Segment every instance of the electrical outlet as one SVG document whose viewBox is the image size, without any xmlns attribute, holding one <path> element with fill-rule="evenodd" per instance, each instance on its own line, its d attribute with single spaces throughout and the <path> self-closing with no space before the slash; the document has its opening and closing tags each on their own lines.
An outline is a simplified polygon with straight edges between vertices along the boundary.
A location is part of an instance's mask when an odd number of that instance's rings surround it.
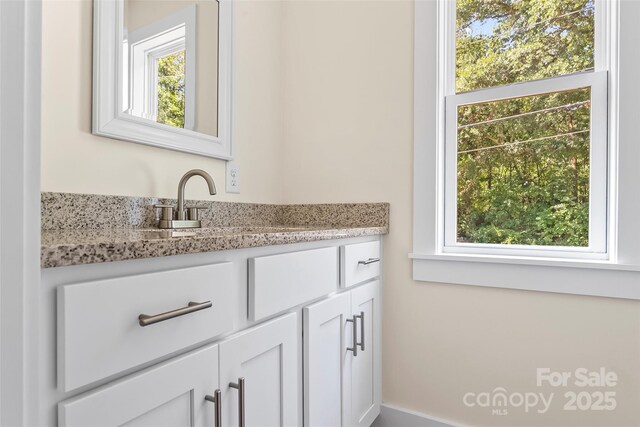
<svg viewBox="0 0 640 427">
<path fill-rule="evenodd" d="M 239 167 L 236 163 L 232 161 L 228 161 L 226 164 L 226 193 L 240 193 L 240 171 Z"/>
</svg>

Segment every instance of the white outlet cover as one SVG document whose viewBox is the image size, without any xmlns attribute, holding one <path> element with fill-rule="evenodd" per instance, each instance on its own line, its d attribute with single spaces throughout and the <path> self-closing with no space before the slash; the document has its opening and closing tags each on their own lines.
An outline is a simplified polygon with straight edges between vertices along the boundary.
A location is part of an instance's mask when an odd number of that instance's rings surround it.
<svg viewBox="0 0 640 427">
<path fill-rule="evenodd" d="M 240 193 L 240 171 L 239 167 L 237 163 L 229 160 L 226 164 L 226 193 Z"/>
</svg>

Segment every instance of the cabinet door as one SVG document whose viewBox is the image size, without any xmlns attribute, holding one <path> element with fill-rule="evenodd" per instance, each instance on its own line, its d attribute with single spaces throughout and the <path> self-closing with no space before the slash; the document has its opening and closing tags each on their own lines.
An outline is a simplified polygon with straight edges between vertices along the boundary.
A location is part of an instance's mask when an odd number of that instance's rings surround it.
<svg viewBox="0 0 640 427">
<path fill-rule="evenodd" d="M 298 326 L 297 314 L 292 313 L 252 328 L 220 343 L 220 379 L 223 396 L 223 426 L 228 427 L 241 426 L 239 415 L 240 406 L 244 407 L 245 425 L 249 427 L 296 426 L 300 423 L 298 416 L 301 405 L 300 394 L 298 386 L 300 377 Z M 244 379 L 244 391 L 229 385 L 241 385 L 240 377 Z"/>
<path fill-rule="evenodd" d="M 351 375 L 351 426 L 370 426 L 380 412 L 381 396 L 381 348 L 380 341 L 381 337 L 380 323 L 381 319 L 379 289 L 379 281 L 377 280 L 351 290 L 351 310 L 354 315 L 364 315 L 356 319 L 358 323 L 357 331 L 358 351 L 356 356 L 352 358 Z"/>
<path fill-rule="evenodd" d="M 346 322 L 351 310 L 351 298 L 349 293 L 343 293 L 303 308 L 304 334 L 304 424 L 308 427 L 331 427 L 348 426 L 350 418 L 350 365 L 352 352 L 346 349 L 352 341 L 351 324 Z"/>
<path fill-rule="evenodd" d="M 214 404 L 204 400 L 207 394 L 213 395 L 218 386 L 218 345 L 212 345 L 177 358 L 157 366 L 132 375 L 126 378 L 59 404 L 59 426 L 146 426 L 150 427 L 177 426 L 206 427 L 214 426 Z"/>
</svg>

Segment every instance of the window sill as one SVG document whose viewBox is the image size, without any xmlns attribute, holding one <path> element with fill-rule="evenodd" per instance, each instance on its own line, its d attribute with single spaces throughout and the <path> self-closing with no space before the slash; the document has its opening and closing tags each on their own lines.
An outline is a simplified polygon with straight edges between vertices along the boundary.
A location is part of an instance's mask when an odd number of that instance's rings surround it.
<svg viewBox="0 0 640 427">
<path fill-rule="evenodd" d="M 640 266 L 617 264 L 610 261 L 578 260 L 567 260 L 515 257 L 502 257 L 461 254 L 415 254 L 409 254 L 413 261 L 413 280 L 468 285 L 572 294 L 631 299 L 640 299 Z"/>
</svg>

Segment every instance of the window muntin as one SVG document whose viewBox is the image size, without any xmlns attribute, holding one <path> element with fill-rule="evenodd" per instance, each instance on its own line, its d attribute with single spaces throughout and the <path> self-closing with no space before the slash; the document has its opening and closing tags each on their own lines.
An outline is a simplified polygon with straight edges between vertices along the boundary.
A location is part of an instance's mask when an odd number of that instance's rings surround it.
<svg viewBox="0 0 640 427">
<path fill-rule="evenodd" d="M 455 88 L 457 93 L 508 84 L 558 76 L 593 70 L 595 61 L 595 9 L 594 0 L 557 0 L 553 1 L 521 0 L 512 1 L 504 0 L 491 1 L 483 0 L 456 0 L 456 7 L 455 53 L 456 71 Z"/>
<path fill-rule="evenodd" d="M 597 21 L 593 1 L 501 1 L 460 0 L 445 3 L 449 22 L 444 60 L 445 116 L 444 174 L 442 251 L 504 255 L 603 258 L 607 250 L 607 72 L 594 71 L 598 55 L 594 27 Z M 532 36 L 515 38 L 507 45 L 491 44 L 491 34 L 510 18 L 502 15 L 491 24 L 486 23 L 487 16 L 499 16 L 492 8 L 500 5 L 539 9 L 541 15 L 536 18 L 529 12 L 530 32 L 537 27 L 542 34 L 537 38 Z M 534 183 L 539 186 L 526 188 L 533 181 L 524 176 L 521 180 L 501 181 L 498 185 L 508 184 L 501 197 L 484 192 L 488 187 L 489 161 L 495 168 L 513 166 L 513 162 L 528 163 L 536 168 L 551 161 L 556 176 Z M 477 52 L 473 61 L 468 61 L 469 51 L 458 54 L 460 34 L 465 31 L 462 37 L 486 39 L 481 46 L 497 46 L 490 61 L 479 61 L 488 51 Z M 568 187 L 558 189 L 564 174 L 573 174 L 575 178 L 572 196 Z M 460 28 L 460 4 L 473 21 L 470 29 Z M 555 61 L 544 61 L 549 45 L 555 46 Z M 559 38 L 555 44 L 540 42 L 554 34 Z M 575 61 L 577 45 L 582 53 L 581 61 Z M 565 30 L 557 32 L 559 19 L 564 23 Z M 517 42 L 531 39 L 531 46 Z M 522 15 L 511 21 L 522 21 Z M 547 18 L 562 15 L 558 20 Z M 554 153 L 553 146 L 562 151 Z M 467 209 L 475 202 L 475 209 Z"/>
</svg>

